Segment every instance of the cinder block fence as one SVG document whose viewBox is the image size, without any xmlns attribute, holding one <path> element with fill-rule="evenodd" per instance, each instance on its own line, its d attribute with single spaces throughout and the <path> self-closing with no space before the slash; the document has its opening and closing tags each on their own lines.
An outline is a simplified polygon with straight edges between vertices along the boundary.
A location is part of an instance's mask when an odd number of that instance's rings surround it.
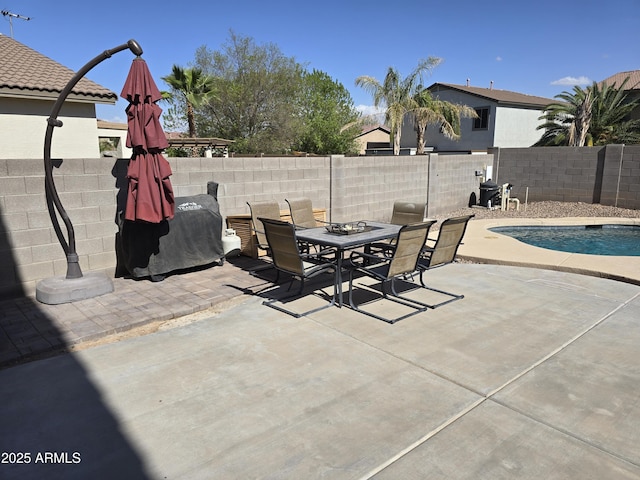
<svg viewBox="0 0 640 480">
<path fill-rule="evenodd" d="M 428 215 L 439 215 L 466 206 L 472 193 L 478 193 L 480 177 L 475 174 L 492 164 L 497 183 L 514 183 L 514 193 L 523 201 L 525 188 L 529 186 L 529 201 L 554 200 L 596 202 L 630 208 L 640 208 L 640 147 L 609 146 L 574 149 L 561 148 L 501 149 L 482 155 L 451 155 L 346 157 L 342 156 L 306 157 L 169 158 L 174 175 L 170 178 L 177 196 L 206 193 L 208 181 L 217 181 L 220 207 L 223 217 L 249 213 L 247 202 L 275 200 L 286 210 L 285 198 L 309 197 L 316 208 L 326 208 L 328 219 L 337 222 L 365 219 L 388 221 L 394 200 L 428 202 Z M 0 298 L 33 293 L 37 282 L 45 278 L 65 275 L 67 263 L 46 208 L 43 160 L 8 159 L 0 161 Z M 93 159 L 64 159 L 54 171 L 56 188 L 74 226 L 77 250 L 83 271 L 103 271 L 113 277 L 116 265 L 115 238 L 117 232 L 116 213 L 126 197 L 126 159 L 97 158 Z"/>
</svg>

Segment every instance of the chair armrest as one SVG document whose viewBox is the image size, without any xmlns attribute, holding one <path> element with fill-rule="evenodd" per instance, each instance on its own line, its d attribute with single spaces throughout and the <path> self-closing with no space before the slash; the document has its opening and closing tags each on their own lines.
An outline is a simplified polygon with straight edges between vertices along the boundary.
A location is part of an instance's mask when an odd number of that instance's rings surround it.
<svg viewBox="0 0 640 480">
<path fill-rule="evenodd" d="M 325 255 L 331 253 L 335 254 L 336 252 L 337 254 L 337 249 L 333 247 L 328 247 L 316 252 L 316 256 L 319 255 Z"/>
<path fill-rule="evenodd" d="M 380 263 L 388 262 L 392 259 L 389 257 L 382 257 L 364 252 L 359 252 L 353 251 L 349 257 L 349 263 L 354 267 L 358 268 L 367 265 L 375 264 Z"/>
<path fill-rule="evenodd" d="M 392 256 L 396 248 L 395 241 L 391 241 L 385 242 L 375 242 L 366 246 L 364 251 L 369 254 L 372 252 L 380 252 L 388 257 Z"/>
<path fill-rule="evenodd" d="M 301 253 L 300 256 L 302 260 L 309 259 L 318 260 L 328 255 L 337 255 L 337 249 L 330 247 L 329 248 L 325 248 L 319 251 L 306 253 Z"/>
</svg>

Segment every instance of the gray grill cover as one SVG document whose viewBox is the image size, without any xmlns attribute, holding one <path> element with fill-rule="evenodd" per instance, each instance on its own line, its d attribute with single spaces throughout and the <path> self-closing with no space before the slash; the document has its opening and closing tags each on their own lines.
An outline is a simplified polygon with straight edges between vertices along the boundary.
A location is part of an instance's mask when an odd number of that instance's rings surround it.
<svg viewBox="0 0 640 480">
<path fill-rule="evenodd" d="M 171 272 L 220 262 L 224 257 L 222 242 L 222 218 L 217 200 L 214 196 L 205 194 L 176 198 L 175 218 L 157 224 L 135 221 L 119 220 L 118 251 L 118 272 L 122 274 L 124 270 L 136 278 L 164 275 Z"/>
</svg>

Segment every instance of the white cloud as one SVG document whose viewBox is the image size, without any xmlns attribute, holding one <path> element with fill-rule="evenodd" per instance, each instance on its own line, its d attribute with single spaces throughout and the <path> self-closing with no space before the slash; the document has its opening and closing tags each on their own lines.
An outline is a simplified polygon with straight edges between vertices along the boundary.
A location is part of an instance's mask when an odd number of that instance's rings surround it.
<svg viewBox="0 0 640 480">
<path fill-rule="evenodd" d="M 385 109 L 371 105 L 358 105 L 354 108 L 361 113 L 363 117 L 367 117 L 371 119 L 371 123 L 384 123 Z"/>
<path fill-rule="evenodd" d="M 592 82 L 589 78 L 585 76 L 575 77 L 568 76 L 551 82 L 551 85 L 573 86 L 576 85 L 588 85 L 592 83 Z"/>
<path fill-rule="evenodd" d="M 502 61 L 502 57 L 501 56 L 497 56 L 496 59 L 497 62 L 501 62 Z"/>
<path fill-rule="evenodd" d="M 356 105 L 355 109 L 360 112 L 364 115 L 371 115 L 384 114 L 385 109 L 378 107 L 376 107 L 372 105 L 361 105 Z"/>
</svg>

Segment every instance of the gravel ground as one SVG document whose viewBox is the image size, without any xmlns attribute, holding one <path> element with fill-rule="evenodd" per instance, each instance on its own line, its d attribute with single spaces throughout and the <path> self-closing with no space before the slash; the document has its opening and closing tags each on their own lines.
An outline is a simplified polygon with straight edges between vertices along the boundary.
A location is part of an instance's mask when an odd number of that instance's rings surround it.
<svg viewBox="0 0 640 480">
<path fill-rule="evenodd" d="M 464 215 L 473 214 L 476 216 L 471 220 L 483 219 L 506 218 L 550 218 L 573 217 L 609 217 L 632 218 L 640 218 L 640 210 L 626 209 L 596 204 L 590 204 L 579 202 L 568 202 L 545 201 L 541 202 L 529 202 L 527 205 L 521 204 L 519 212 L 514 209 L 506 211 L 496 210 L 491 210 L 484 208 L 464 208 L 450 212 L 446 214 L 434 216 L 439 222 L 433 226 L 437 229 L 440 222 L 446 218 Z"/>
</svg>

